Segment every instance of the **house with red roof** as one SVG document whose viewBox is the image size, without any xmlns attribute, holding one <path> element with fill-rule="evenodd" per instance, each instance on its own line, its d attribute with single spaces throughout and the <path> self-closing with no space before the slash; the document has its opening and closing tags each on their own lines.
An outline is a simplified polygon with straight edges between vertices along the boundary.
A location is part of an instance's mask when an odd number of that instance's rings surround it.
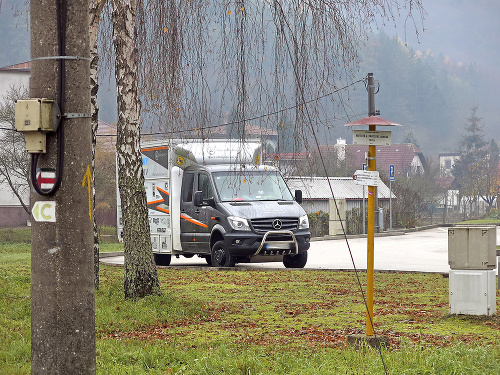
<svg viewBox="0 0 500 375">
<path fill-rule="evenodd" d="M 11 87 L 16 86 L 23 86 L 27 88 L 29 87 L 30 70 L 31 62 L 27 62 L 4 67 L 0 67 L 0 101 L 7 92 Z"/>
<path fill-rule="evenodd" d="M 395 173 L 395 177 L 407 177 L 417 174 L 423 174 L 427 167 L 424 155 L 418 147 L 410 143 L 405 143 L 401 144 L 395 144 L 388 146 L 376 146 L 376 170 L 388 177 L 389 173 L 390 165 L 394 165 Z M 322 153 L 329 153 L 334 152 L 338 160 L 347 160 L 351 166 L 361 170 L 363 164 L 366 163 L 366 157 L 368 150 L 368 146 L 364 145 L 345 144 L 345 140 L 338 140 L 336 145 L 323 145 L 318 147 Z"/>
<path fill-rule="evenodd" d="M 245 123 L 244 130 L 245 139 L 250 140 L 261 140 L 270 150 L 274 150 L 277 145 L 278 133 L 274 130 L 248 123 Z M 199 130 L 192 131 L 192 138 L 198 138 L 202 137 L 216 139 L 226 139 L 230 137 L 240 137 L 236 128 L 236 124 L 223 124 L 225 125 L 216 126 L 203 129 L 203 131 Z"/>
</svg>

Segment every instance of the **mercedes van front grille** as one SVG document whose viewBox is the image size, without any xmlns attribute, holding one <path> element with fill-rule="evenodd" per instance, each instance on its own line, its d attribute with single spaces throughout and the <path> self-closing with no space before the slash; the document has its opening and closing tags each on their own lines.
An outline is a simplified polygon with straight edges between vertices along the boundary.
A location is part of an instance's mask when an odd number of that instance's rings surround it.
<svg viewBox="0 0 500 375">
<path fill-rule="evenodd" d="M 256 232 L 265 232 L 277 230 L 286 230 L 293 231 L 297 230 L 298 226 L 298 218 L 284 218 L 270 218 L 254 219 L 250 220 L 251 224 L 253 228 Z"/>
</svg>

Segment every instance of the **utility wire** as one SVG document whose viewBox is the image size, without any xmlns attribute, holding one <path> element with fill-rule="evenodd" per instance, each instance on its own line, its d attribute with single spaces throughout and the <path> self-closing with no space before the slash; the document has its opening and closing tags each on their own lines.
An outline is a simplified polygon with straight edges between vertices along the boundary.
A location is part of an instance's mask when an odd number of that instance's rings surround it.
<svg viewBox="0 0 500 375">
<path fill-rule="evenodd" d="M 216 125 L 212 125 L 204 127 L 198 127 L 189 129 L 179 130 L 174 130 L 165 132 L 141 133 L 141 135 L 158 135 L 175 134 L 196 131 L 211 129 L 216 128 L 223 126 L 232 125 L 239 123 L 243 121 L 252 121 L 275 115 L 298 107 L 300 105 L 296 104 L 296 105 L 291 106 L 280 109 L 276 111 L 237 121 L 233 121 L 228 123 L 224 123 Z M 344 86 L 333 91 L 312 99 L 303 102 L 304 104 L 308 104 L 339 92 L 348 88 L 360 82 L 364 82 L 364 78 L 349 83 Z M 98 134 L 97 136 L 99 137 L 116 136 L 116 134 Z M 346 110 L 346 115 L 349 120 L 349 117 Z M 12 129 L 4 129 L 7 130 L 14 130 Z"/>
<path fill-rule="evenodd" d="M 217 128 L 221 126 L 233 125 L 238 123 L 242 121 L 232 121 L 234 122 L 225 123 L 203 127 L 198 127 L 189 129 L 181 130 L 177 130 L 165 132 L 141 133 L 143 135 L 175 134 L 180 133 Z M 349 83 L 342 87 L 330 92 L 303 102 L 305 105 L 340 92 L 356 84 L 365 80 L 365 78 L 363 78 Z M 295 105 L 287 107 L 271 112 L 253 117 L 242 120 L 243 121 L 252 121 L 268 117 L 296 108 L 300 105 Z M 116 134 L 97 134 L 98 137 L 116 136 Z M 350 121 L 350 117 L 345 108 L 345 104 L 341 101 L 348 120 Z M 0 130 L 18 131 L 13 128 L 8 128 L 0 127 Z"/>
</svg>

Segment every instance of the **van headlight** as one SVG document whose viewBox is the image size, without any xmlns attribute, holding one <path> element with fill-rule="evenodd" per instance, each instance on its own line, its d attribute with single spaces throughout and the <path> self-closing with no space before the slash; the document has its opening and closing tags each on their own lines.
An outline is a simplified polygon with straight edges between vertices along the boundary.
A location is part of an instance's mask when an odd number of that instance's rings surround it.
<svg viewBox="0 0 500 375">
<path fill-rule="evenodd" d="M 232 229 L 242 231 L 250 231 L 250 228 L 247 219 L 233 216 L 228 216 L 227 218 L 229 223 L 232 228 Z"/>
<path fill-rule="evenodd" d="M 309 223 L 308 216 L 306 215 L 299 217 L 299 222 L 298 229 L 308 229 L 309 227 Z"/>
</svg>

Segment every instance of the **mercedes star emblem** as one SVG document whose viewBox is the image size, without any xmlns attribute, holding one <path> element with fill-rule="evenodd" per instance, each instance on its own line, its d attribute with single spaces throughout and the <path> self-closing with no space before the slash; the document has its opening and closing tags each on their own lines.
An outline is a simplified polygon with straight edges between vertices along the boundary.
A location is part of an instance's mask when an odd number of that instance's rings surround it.
<svg viewBox="0 0 500 375">
<path fill-rule="evenodd" d="M 281 220 L 277 219 L 275 219 L 272 223 L 273 228 L 276 230 L 278 230 L 282 228 L 282 224 Z"/>
</svg>

